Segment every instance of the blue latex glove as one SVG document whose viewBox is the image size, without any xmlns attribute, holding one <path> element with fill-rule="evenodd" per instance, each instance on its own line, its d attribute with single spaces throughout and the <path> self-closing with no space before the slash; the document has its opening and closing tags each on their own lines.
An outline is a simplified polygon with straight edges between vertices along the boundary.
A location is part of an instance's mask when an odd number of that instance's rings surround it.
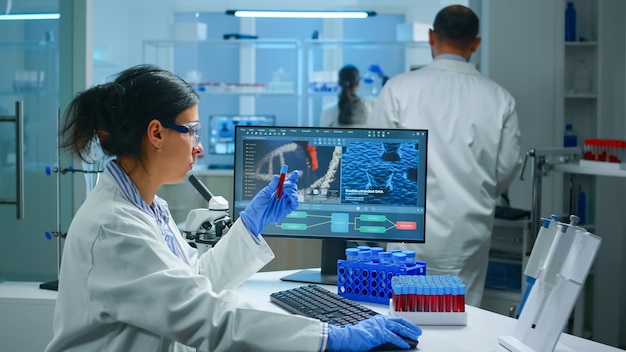
<svg viewBox="0 0 626 352">
<path fill-rule="evenodd" d="M 381 68 L 380 65 L 376 64 L 373 64 L 369 66 L 368 70 L 373 73 L 377 75 L 379 78 L 383 78 L 384 77 L 384 73 Z"/>
<path fill-rule="evenodd" d="M 328 347 L 328 351 L 367 351 L 389 342 L 397 346 L 402 349 L 409 349 L 410 345 L 396 334 L 398 334 L 417 341 L 422 332 L 418 326 L 400 317 L 393 317 L 382 315 L 376 315 L 366 320 L 362 321 L 355 325 L 348 325 L 344 327 L 340 327 L 329 325 Z"/>
<path fill-rule="evenodd" d="M 256 236 L 258 236 L 266 225 L 276 223 L 283 220 L 289 214 L 298 207 L 297 186 L 297 182 L 299 175 L 298 171 L 293 171 L 289 177 L 285 179 L 283 186 L 282 195 L 281 199 L 276 199 L 276 195 L 279 181 L 279 175 L 274 175 L 270 183 L 259 192 L 255 196 L 244 210 L 240 213 L 240 217 L 250 232 Z"/>
</svg>

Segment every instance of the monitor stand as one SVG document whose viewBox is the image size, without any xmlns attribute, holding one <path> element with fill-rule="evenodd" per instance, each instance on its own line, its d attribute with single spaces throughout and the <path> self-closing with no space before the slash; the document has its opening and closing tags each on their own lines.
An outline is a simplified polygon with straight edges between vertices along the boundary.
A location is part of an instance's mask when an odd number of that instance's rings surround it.
<svg viewBox="0 0 626 352">
<path fill-rule="evenodd" d="M 347 247 L 347 241 L 342 239 L 322 239 L 321 271 L 307 269 L 299 271 L 281 278 L 282 281 L 287 281 L 318 284 L 337 285 L 337 259 L 345 259 L 345 251 Z"/>
</svg>

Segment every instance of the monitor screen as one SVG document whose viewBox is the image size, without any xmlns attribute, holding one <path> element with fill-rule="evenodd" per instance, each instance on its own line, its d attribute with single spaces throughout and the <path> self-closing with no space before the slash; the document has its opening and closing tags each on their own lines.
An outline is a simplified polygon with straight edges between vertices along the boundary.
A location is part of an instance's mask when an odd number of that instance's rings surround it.
<svg viewBox="0 0 626 352">
<path fill-rule="evenodd" d="M 323 252 L 322 275 L 336 275 L 336 260 L 343 257 L 346 241 L 425 242 L 426 180 L 427 142 L 428 134 L 427 130 L 300 127 L 259 127 L 237 126 L 235 130 L 234 183 L 234 215 L 238 217 L 258 191 L 265 187 L 273 175 L 278 173 L 282 164 L 288 165 L 290 171 L 299 170 L 299 207 L 280 223 L 268 226 L 261 232 L 265 236 L 299 238 L 323 238 Z"/>
</svg>

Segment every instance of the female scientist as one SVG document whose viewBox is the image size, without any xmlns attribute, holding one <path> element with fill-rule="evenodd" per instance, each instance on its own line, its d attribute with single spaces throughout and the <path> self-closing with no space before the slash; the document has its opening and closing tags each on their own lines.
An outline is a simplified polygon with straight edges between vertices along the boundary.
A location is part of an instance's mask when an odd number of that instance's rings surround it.
<svg viewBox="0 0 626 352">
<path fill-rule="evenodd" d="M 98 138 L 105 153 L 116 158 L 109 162 L 98 183 L 77 212 L 70 226 L 65 244 L 53 328 L 53 338 L 45 351 L 227 351 L 258 350 L 279 351 L 366 350 L 390 341 L 402 348 L 410 348 L 396 333 L 416 340 L 421 332 L 418 327 L 402 319 L 377 316 L 353 326 L 341 328 L 304 317 L 255 309 L 239 299 L 233 290 L 273 258 L 272 251 L 259 233 L 267 224 L 278 222 L 297 207 L 297 171 L 284 182 L 282 198 L 275 199 L 278 176 L 256 195 L 229 231 L 214 247 L 199 258 L 197 251 L 187 244 L 171 218 L 166 202 L 155 194 L 162 185 L 181 181 L 191 169 L 195 157 L 203 151 L 199 141 L 198 96 L 186 82 L 169 72 L 150 65 L 140 65 L 122 72 L 113 82 L 93 87 L 77 95 L 66 111 L 62 145 L 85 160 L 89 154 L 92 139 Z"/>
<path fill-rule="evenodd" d="M 338 100 L 324 107 L 320 119 L 320 127 L 354 127 L 365 126 L 368 117 L 373 107 L 375 100 L 371 98 L 360 98 L 357 94 L 360 84 L 361 79 L 358 69 L 352 65 L 346 65 L 339 70 L 338 75 L 338 84 L 341 88 Z"/>
</svg>

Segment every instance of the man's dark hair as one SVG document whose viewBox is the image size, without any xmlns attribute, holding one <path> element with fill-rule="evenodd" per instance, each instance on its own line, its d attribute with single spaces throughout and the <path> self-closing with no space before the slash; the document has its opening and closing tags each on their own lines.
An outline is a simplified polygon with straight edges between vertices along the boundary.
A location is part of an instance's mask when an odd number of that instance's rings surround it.
<svg viewBox="0 0 626 352">
<path fill-rule="evenodd" d="M 477 38 L 479 27 L 479 20 L 475 13 L 470 9 L 464 6 L 458 5 L 451 5 L 440 10 L 436 16 L 433 25 L 433 30 L 438 39 L 442 41 L 450 41 L 455 43 L 459 46 L 467 47 Z"/>
</svg>

